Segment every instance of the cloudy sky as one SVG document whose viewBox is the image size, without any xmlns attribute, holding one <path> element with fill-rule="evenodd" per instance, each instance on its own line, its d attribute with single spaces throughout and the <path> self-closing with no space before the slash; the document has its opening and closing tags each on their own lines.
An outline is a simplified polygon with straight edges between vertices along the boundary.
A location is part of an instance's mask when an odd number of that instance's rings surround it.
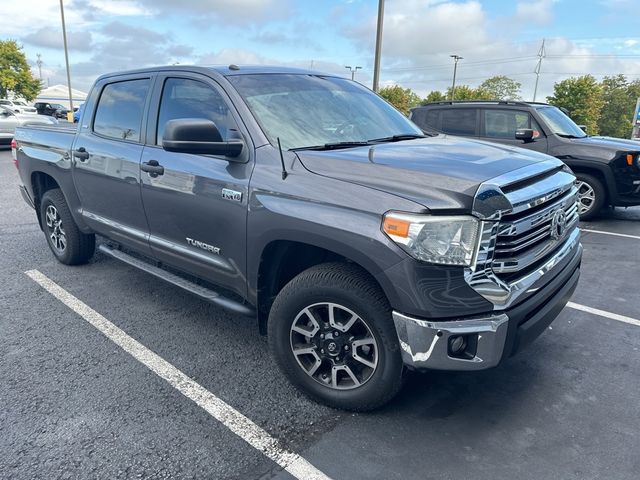
<svg viewBox="0 0 640 480">
<path fill-rule="evenodd" d="M 344 65 L 363 66 L 355 78 L 370 87 L 372 76 L 377 0 L 65 0 L 65 7 L 73 88 L 87 91 L 96 76 L 111 71 L 162 64 L 284 64 L 349 75 Z M 531 99 L 535 78 L 534 71 L 542 40 L 546 37 L 546 56 L 542 64 L 538 100 L 551 93 L 555 80 L 590 73 L 596 76 L 624 73 L 631 79 L 640 79 L 640 2 L 636 0 L 535 0 L 521 1 L 489 0 L 484 1 L 386 0 L 381 78 L 383 84 L 399 84 L 423 95 L 434 89 L 443 90 L 451 84 L 452 64 L 449 54 L 462 55 L 458 71 L 459 83 L 475 86 L 492 75 L 507 75 L 522 83 L 523 98 Z M 37 76 L 36 55 L 41 53 L 43 81 L 51 84 L 66 83 L 58 0 L 2 0 L 0 4 L 0 18 L 6 19 L 0 28 L 0 39 L 15 39 L 21 44 Z"/>
</svg>

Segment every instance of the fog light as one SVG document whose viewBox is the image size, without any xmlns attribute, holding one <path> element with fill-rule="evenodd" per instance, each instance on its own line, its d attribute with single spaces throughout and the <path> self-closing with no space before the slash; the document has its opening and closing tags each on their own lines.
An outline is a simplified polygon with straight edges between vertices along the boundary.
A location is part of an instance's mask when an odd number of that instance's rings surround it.
<svg viewBox="0 0 640 480">
<path fill-rule="evenodd" d="M 453 336 L 449 338 L 449 352 L 453 355 L 458 355 L 465 350 L 467 346 L 467 342 L 465 336 Z"/>
</svg>

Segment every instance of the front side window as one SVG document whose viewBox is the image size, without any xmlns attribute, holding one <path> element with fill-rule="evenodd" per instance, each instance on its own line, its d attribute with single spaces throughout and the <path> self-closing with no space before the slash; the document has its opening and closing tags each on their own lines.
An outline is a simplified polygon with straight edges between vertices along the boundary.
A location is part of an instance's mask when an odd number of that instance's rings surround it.
<svg viewBox="0 0 640 480">
<path fill-rule="evenodd" d="M 149 89 L 150 79 L 139 79 L 112 83 L 105 86 L 100 97 L 96 110 L 93 129 L 95 133 L 112 138 L 140 142 L 140 137 L 145 101 Z"/>
<path fill-rule="evenodd" d="M 485 136 L 491 138 L 514 139 L 516 130 L 533 128 L 530 119 L 530 115 L 526 112 L 514 110 L 484 110 Z"/>
<path fill-rule="evenodd" d="M 442 131 L 448 134 L 466 136 L 476 136 L 477 114 L 477 109 L 470 109 L 454 108 L 456 109 L 444 110 L 442 113 Z"/>
<path fill-rule="evenodd" d="M 297 149 L 346 142 L 365 142 L 400 135 L 423 135 L 416 125 L 374 93 L 358 84 L 346 79 L 327 76 L 299 74 L 248 74 L 228 77 L 250 109 L 272 145 L 277 145 L 278 137 L 284 149 Z"/>
<path fill-rule="evenodd" d="M 202 118 L 212 120 L 216 125 L 223 139 L 228 140 L 230 130 L 237 130 L 237 126 L 234 120 L 226 102 L 220 94 L 210 86 L 200 81 L 182 78 L 168 78 L 165 82 L 159 111 L 156 143 L 161 145 L 165 124 L 170 120 L 184 118 Z"/>
</svg>

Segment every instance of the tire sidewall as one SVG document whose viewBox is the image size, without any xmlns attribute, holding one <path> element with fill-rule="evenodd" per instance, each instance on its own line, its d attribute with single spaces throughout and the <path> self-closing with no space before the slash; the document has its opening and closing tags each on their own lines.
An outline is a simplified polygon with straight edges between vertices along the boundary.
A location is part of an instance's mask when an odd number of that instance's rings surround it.
<svg viewBox="0 0 640 480">
<path fill-rule="evenodd" d="M 60 262 L 65 263 L 69 261 L 72 247 L 71 243 L 72 239 L 70 233 L 72 233 L 69 229 L 74 227 L 69 223 L 70 217 L 66 204 L 61 205 L 48 191 L 44 195 L 41 202 L 41 212 L 42 225 L 48 246 L 54 255 Z M 49 229 L 46 223 L 46 210 L 49 205 L 53 205 L 56 209 L 62 221 L 62 225 L 65 231 L 65 236 L 67 243 L 63 253 L 61 254 L 54 246 L 51 241 Z"/>
<path fill-rule="evenodd" d="M 319 285 L 313 287 L 312 291 L 306 289 L 283 291 L 274 304 L 269 319 L 269 337 L 272 353 L 285 373 L 293 383 L 302 387 L 304 391 L 317 399 L 346 408 L 358 408 L 359 404 L 364 403 L 378 396 L 385 383 L 395 381 L 399 371 L 402 372 L 402 362 L 397 337 L 390 316 L 390 310 L 381 311 L 365 301 L 358 301 L 354 294 L 334 286 Z M 297 315 L 306 307 L 321 302 L 332 302 L 345 307 L 358 314 L 370 329 L 377 343 L 378 351 L 378 364 L 374 373 L 361 387 L 349 390 L 337 390 L 322 385 L 307 374 L 299 365 L 292 351 L 290 343 L 290 328 Z"/>
<path fill-rule="evenodd" d="M 576 175 L 577 180 L 588 185 L 593 189 L 595 197 L 593 204 L 588 211 L 580 215 L 580 220 L 587 220 L 592 218 L 599 213 L 604 206 L 605 202 L 606 193 L 602 184 L 600 181 L 591 175 L 578 173 Z"/>
</svg>

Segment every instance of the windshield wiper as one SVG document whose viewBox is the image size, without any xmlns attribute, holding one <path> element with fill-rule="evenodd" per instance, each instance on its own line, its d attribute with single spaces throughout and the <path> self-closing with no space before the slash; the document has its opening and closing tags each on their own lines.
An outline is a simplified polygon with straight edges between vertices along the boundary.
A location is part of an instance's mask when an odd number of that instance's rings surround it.
<svg viewBox="0 0 640 480">
<path fill-rule="evenodd" d="M 557 135 L 563 138 L 576 139 L 580 138 L 584 138 L 588 136 L 589 135 L 578 136 L 570 134 L 565 134 L 557 133 Z"/>
<path fill-rule="evenodd" d="M 302 147 L 299 147 L 288 149 L 292 151 L 303 150 L 329 150 L 362 146 L 367 146 L 372 144 L 368 141 L 344 141 L 340 142 L 327 143 L 322 145 L 318 145 Z"/>
<path fill-rule="evenodd" d="M 417 139 L 422 138 L 426 138 L 428 135 L 420 134 L 416 134 L 411 133 L 407 134 L 399 134 L 387 137 L 384 137 L 376 139 L 369 140 L 369 142 L 374 142 L 378 143 L 387 142 L 393 142 L 407 140 Z"/>
</svg>

